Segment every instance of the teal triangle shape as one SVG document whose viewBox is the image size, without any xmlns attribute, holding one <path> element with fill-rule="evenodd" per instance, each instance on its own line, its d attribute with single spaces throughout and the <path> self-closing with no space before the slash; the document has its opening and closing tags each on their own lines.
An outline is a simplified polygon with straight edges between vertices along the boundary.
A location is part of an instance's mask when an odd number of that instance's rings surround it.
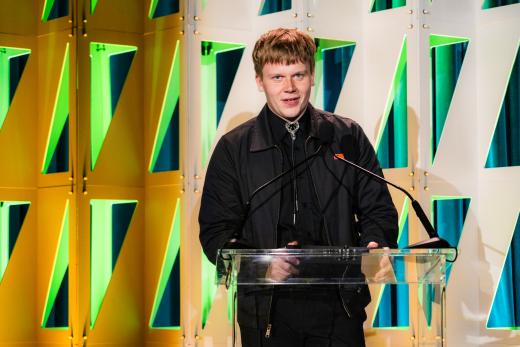
<svg viewBox="0 0 520 347">
<path fill-rule="evenodd" d="M 1 281 L 10 259 L 17 241 L 28 211 L 30 204 L 29 202 L 20 202 L 0 201 L 0 281 Z"/>
<path fill-rule="evenodd" d="M 27 63 L 31 50 L 23 48 L 4 47 L 0 46 L 0 130 L 2 127 L 14 97 Z"/>
<path fill-rule="evenodd" d="M 517 51 L 516 55 L 509 79 L 505 95 L 503 100 L 491 143 L 488 153 L 485 168 L 520 166 L 520 105 L 519 101 L 520 79 L 520 46 Z"/>
<path fill-rule="evenodd" d="M 68 114 L 65 123 L 61 131 L 58 142 L 55 149 L 50 162 L 47 169 L 46 174 L 62 172 L 67 172 L 69 169 L 69 119 Z"/>
<path fill-rule="evenodd" d="M 505 6 L 509 5 L 516 4 L 520 3 L 520 0 L 484 0 L 483 4 L 482 5 L 482 9 L 488 9 L 492 8 Z"/>
<path fill-rule="evenodd" d="M 136 202 L 132 202 L 128 203 L 117 203 L 112 206 L 112 270 L 115 266 L 122 247 L 123 242 L 126 236 L 131 220 L 137 204 Z"/>
<path fill-rule="evenodd" d="M 265 15 L 283 11 L 291 9 L 292 5 L 292 0 L 264 0 L 263 2 L 262 0 L 262 5 L 259 12 L 259 15 Z"/>
<path fill-rule="evenodd" d="M 179 170 L 179 149 L 180 143 L 179 139 L 180 135 L 179 120 L 179 103 L 177 102 L 176 104 L 165 134 L 162 140 L 161 147 L 153 168 L 152 172 L 158 172 L 175 170 Z"/>
<path fill-rule="evenodd" d="M 409 328 L 409 288 L 407 284 L 390 284 L 384 286 L 373 322 L 373 328 Z M 398 248 L 403 249 L 409 245 L 409 228 L 408 205 L 408 200 L 405 201 L 406 206 L 404 212 L 405 216 L 402 217 L 404 222 L 400 228 L 398 244 Z M 397 281 L 405 281 L 405 264 L 404 259 L 398 257 L 394 263 L 394 270 Z"/>
<path fill-rule="evenodd" d="M 152 326 L 154 328 L 163 328 L 180 327 L 180 253 L 177 254 L 174 265 L 171 271 L 165 288 L 156 314 Z"/>
<path fill-rule="evenodd" d="M 132 219 L 137 203 L 135 200 L 96 200 L 90 200 L 91 236 L 90 276 L 91 280 L 90 300 L 90 324 L 93 329 L 100 310 L 114 271 L 120 253 Z"/>
<path fill-rule="evenodd" d="M 430 35 L 431 83 L 431 115 L 432 113 L 431 157 L 433 162 L 441 139 L 450 106 L 464 60 L 469 42 L 466 38 L 435 35 Z"/>
<path fill-rule="evenodd" d="M 61 282 L 57 295 L 55 299 L 50 313 L 44 326 L 46 328 L 67 328 L 69 324 L 68 323 L 68 317 L 69 300 L 68 291 L 69 287 L 68 282 L 68 266 L 65 274 Z"/>
<path fill-rule="evenodd" d="M 132 62 L 135 55 L 135 51 L 131 51 L 118 54 L 111 55 L 109 59 L 110 71 L 111 92 L 112 110 L 112 114 L 114 114 L 118 102 Z"/>
<path fill-rule="evenodd" d="M 471 198 L 447 197 L 432 197 L 434 227 L 440 237 L 444 239 L 454 247 L 458 247 L 459 242 L 463 231 L 464 224 L 469 208 Z M 433 304 L 435 298 L 439 297 L 440 293 L 437 293 L 433 285 L 424 285 L 422 288 L 422 304 L 427 323 L 431 324 Z M 452 267 L 452 263 L 446 264 L 446 286 L 450 278 Z"/>
<path fill-rule="evenodd" d="M 330 112 L 334 112 L 353 56 L 354 52 L 356 46 L 354 42 L 320 38 L 315 38 L 316 50 L 315 60 L 316 64 L 315 73 L 315 80 L 320 85 L 319 90 L 315 90 L 317 104 L 325 110 Z"/>
<path fill-rule="evenodd" d="M 149 19 L 153 19 L 169 15 L 174 13 L 178 13 L 180 10 L 180 0 L 151 0 L 150 4 L 150 8 Z"/>
<path fill-rule="evenodd" d="M 518 216 L 516 224 L 506 257 L 497 288 L 491 307 L 486 327 L 489 329 L 520 330 L 520 237 L 520 215 Z"/>
<path fill-rule="evenodd" d="M 372 13 L 396 8 L 404 6 L 406 6 L 406 0 L 372 0 L 371 11 Z"/>
<path fill-rule="evenodd" d="M 128 75 L 137 47 L 133 46 L 103 43 L 97 42 L 90 42 L 90 74 L 91 78 L 90 105 L 90 130 L 91 170 L 93 171 L 102 148 L 115 112 L 124 85 Z"/>
</svg>

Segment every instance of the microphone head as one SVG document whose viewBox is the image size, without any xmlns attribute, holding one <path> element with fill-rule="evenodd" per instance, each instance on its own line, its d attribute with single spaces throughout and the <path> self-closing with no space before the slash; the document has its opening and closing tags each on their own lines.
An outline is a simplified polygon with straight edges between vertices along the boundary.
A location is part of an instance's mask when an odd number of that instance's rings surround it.
<svg viewBox="0 0 520 347">
<path fill-rule="evenodd" d="M 319 122 L 318 127 L 318 135 L 319 143 L 322 145 L 327 145 L 332 143 L 333 142 L 334 134 L 334 129 L 333 125 L 329 122 L 324 120 L 324 121 Z"/>
</svg>

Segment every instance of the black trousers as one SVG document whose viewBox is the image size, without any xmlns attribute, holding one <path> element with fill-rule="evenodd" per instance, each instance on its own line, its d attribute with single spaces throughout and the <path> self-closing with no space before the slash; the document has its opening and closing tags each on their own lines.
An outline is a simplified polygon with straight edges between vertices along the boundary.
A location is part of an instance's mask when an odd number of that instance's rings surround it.
<svg viewBox="0 0 520 347">
<path fill-rule="evenodd" d="M 242 347 L 365 347 L 363 323 L 366 318 L 365 312 L 355 317 L 348 317 L 343 308 L 340 299 L 335 295 L 319 298 L 294 295 L 290 295 L 283 297 L 278 297 L 273 306 L 271 337 L 265 338 L 265 328 L 260 329 L 241 327 Z"/>
</svg>

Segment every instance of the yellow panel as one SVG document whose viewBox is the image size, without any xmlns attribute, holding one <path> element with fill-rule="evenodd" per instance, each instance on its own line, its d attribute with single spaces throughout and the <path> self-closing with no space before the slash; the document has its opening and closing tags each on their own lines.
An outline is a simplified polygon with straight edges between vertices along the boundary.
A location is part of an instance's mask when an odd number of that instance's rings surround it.
<svg viewBox="0 0 520 347">
<path fill-rule="evenodd" d="M 76 51 L 76 45 L 73 38 L 69 37 L 67 31 L 38 37 L 38 65 L 39 69 L 38 82 L 38 88 L 39 92 L 38 97 L 38 139 L 37 146 L 38 154 L 37 159 L 38 187 L 46 186 L 71 185 L 72 172 L 68 172 L 48 174 L 42 174 L 41 171 L 45 153 L 48 136 L 53 114 L 53 111 L 57 96 L 61 70 L 67 43 L 69 44 L 69 63 L 70 69 L 69 80 L 69 168 L 72 164 L 77 162 L 76 151 L 76 104 L 75 91 L 76 81 L 75 77 Z"/>
<path fill-rule="evenodd" d="M 144 215 L 145 207 L 143 189 L 104 187 L 91 187 L 86 195 L 80 195 L 78 215 L 78 278 L 79 326 L 83 328 L 87 335 L 87 345 L 102 343 L 106 346 L 142 346 L 145 317 L 143 304 L 144 288 L 143 268 L 144 260 L 143 248 L 144 242 Z M 99 314 L 93 330 L 90 330 L 90 313 L 89 309 L 90 295 L 90 199 L 138 200 L 138 202 L 130 224 Z M 76 331 L 75 340 L 80 338 L 81 331 Z"/>
<path fill-rule="evenodd" d="M 31 203 L 21 229 L 14 249 L 0 285 L 0 328 L 0 345 L 5 346 L 20 343 L 28 343 L 28 345 L 35 345 L 36 339 L 36 328 L 38 321 L 36 310 L 36 285 L 37 265 L 35 256 L 37 239 L 36 227 L 37 209 L 35 190 L 25 189 L 10 190 L 6 189 L 0 189 L 0 201 L 27 201 Z"/>
<path fill-rule="evenodd" d="M 142 73 L 143 65 L 142 36 L 122 33 L 106 32 L 95 32 L 80 40 L 78 58 L 79 68 L 78 72 L 79 90 L 78 138 L 79 142 L 78 171 L 80 175 L 88 176 L 88 185 L 130 186 L 137 187 L 144 185 L 143 121 L 142 116 L 143 105 L 142 100 L 143 84 Z M 93 173 L 90 172 L 90 73 L 89 46 L 90 42 L 97 42 L 138 46 L 137 51 L 134 57 L 106 137 Z"/>
<path fill-rule="evenodd" d="M 184 125 L 185 119 L 185 102 L 184 79 L 182 66 L 185 66 L 184 55 L 183 36 L 174 30 L 166 30 L 145 36 L 144 45 L 144 87 L 142 91 L 144 95 L 145 140 L 145 166 L 148 168 L 157 129 L 159 122 L 159 118 L 166 89 L 171 66 L 177 40 L 180 40 L 181 76 L 181 89 L 179 101 L 180 141 L 180 156 L 179 161 L 181 170 L 151 173 L 146 169 L 146 180 L 147 184 L 175 184 L 179 182 L 181 178 L 183 170 L 183 158 L 182 154 L 184 149 L 185 137 Z"/>
<path fill-rule="evenodd" d="M 36 23 L 35 18 L 37 17 L 36 12 L 36 1 L 1 1 L 0 22 L 0 33 L 5 33 L 21 35 L 36 35 Z"/>
<path fill-rule="evenodd" d="M 35 39 L 28 37 L 0 35 L 0 46 L 27 48 L 31 51 L 14 97 L 0 132 L 0 187 L 26 187 L 31 188 L 36 185 L 36 153 L 35 149 L 37 124 L 34 120 L 37 113 L 37 103 L 32 101 L 37 100 L 37 67 L 38 63 L 36 53 Z"/>
<path fill-rule="evenodd" d="M 110 30 L 123 32 L 140 33 L 142 34 L 144 25 L 143 17 L 144 9 L 144 0 L 134 0 L 130 1 L 126 0 L 97 0 L 97 4 L 94 13 L 90 15 L 90 4 L 92 0 L 85 0 L 85 11 L 87 14 L 87 23 L 81 24 L 86 26 L 86 30 L 89 35 L 92 30 Z"/>
</svg>

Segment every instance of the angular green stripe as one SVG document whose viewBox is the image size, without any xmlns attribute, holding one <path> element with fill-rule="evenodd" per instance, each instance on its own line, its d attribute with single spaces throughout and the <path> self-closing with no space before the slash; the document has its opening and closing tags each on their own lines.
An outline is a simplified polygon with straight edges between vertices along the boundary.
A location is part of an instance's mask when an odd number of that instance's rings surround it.
<svg viewBox="0 0 520 347">
<path fill-rule="evenodd" d="M 2 127 L 8 112 L 10 105 L 10 101 L 9 97 L 10 93 L 10 59 L 20 56 L 25 55 L 32 53 L 30 49 L 23 48 L 19 48 L 7 47 L 0 46 L 0 130 Z"/>
<path fill-rule="evenodd" d="M 95 10 L 99 0 L 90 0 L 90 13 L 93 14 Z"/>
<path fill-rule="evenodd" d="M 149 327 L 153 329 L 153 323 L 155 320 L 156 315 L 162 299 L 167 282 L 174 265 L 175 260 L 180 249 L 180 224 L 181 220 L 180 215 L 180 199 L 178 198 L 176 202 L 176 205 L 171 227 L 166 250 L 163 260 L 159 281 L 154 299 L 152 311 L 149 322 Z"/>
<path fill-rule="evenodd" d="M 10 223 L 10 214 L 9 214 L 11 206 L 29 204 L 31 203 L 28 201 L 0 201 L 0 282 L 2 280 L 10 258 L 9 241 Z"/>
<path fill-rule="evenodd" d="M 48 20 L 49 15 L 56 0 L 45 0 L 44 4 L 43 9 L 41 20 L 43 22 L 47 22 Z"/>
<path fill-rule="evenodd" d="M 91 169 L 93 171 L 102 148 L 106 136 L 112 120 L 111 91 L 110 68 L 110 56 L 136 51 L 137 47 L 133 46 L 94 42 L 90 42 L 91 73 L 91 120 L 90 124 L 91 136 Z"/>
<path fill-rule="evenodd" d="M 55 300 L 68 267 L 69 263 L 69 200 L 67 200 L 65 206 L 58 243 L 54 260 L 53 269 L 46 298 L 45 306 L 41 323 L 41 327 L 45 328 L 47 324 L 47 321 L 54 305 Z"/>
<path fill-rule="evenodd" d="M 404 72 L 405 72 L 407 59 L 407 39 L 406 34 L 403 38 L 399 59 L 397 63 L 394 71 L 394 75 L 391 88 L 387 97 L 385 108 L 383 112 L 383 117 L 379 127 L 378 134 L 375 143 L 376 152 L 379 147 L 388 119 L 394 100 L 397 91 L 398 91 L 400 82 Z"/>
<path fill-rule="evenodd" d="M 450 45 L 459 43 L 468 42 L 469 38 L 460 37 L 456 37 L 440 35 L 430 35 L 430 40 L 429 38 L 430 45 L 430 49 L 434 47 L 437 47 L 446 45 Z"/>
<path fill-rule="evenodd" d="M 159 1 L 161 0 L 151 0 L 150 2 L 150 6 L 148 14 L 148 18 L 151 19 L 152 19 Z"/>
<path fill-rule="evenodd" d="M 90 201 L 91 215 L 91 261 L 90 276 L 91 280 L 90 303 L 90 311 L 91 309 L 90 322 L 92 328 L 94 325 L 100 310 L 112 276 L 112 206 L 116 204 L 137 202 L 137 200 L 99 200 L 95 199 Z"/>
<path fill-rule="evenodd" d="M 217 128 L 215 124 L 216 122 L 216 101 L 217 95 L 216 58 L 217 54 L 233 50 L 245 48 L 243 44 L 217 42 L 211 41 L 212 51 L 210 54 L 201 56 L 201 88 L 204 92 L 201 99 L 201 146 L 202 150 L 201 155 L 201 163 L 204 167 L 214 140 Z"/>
<path fill-rule="evenodd" d="M 180 90 L 180 41 L 177 39 L 168 79 L 165 94 L 163 98 L 159 121 L 152 151 L 152 156 L 149 167 L 149 171 L 152 172 L 158 158 L 165 135 L 172 118 L 173 112 L 179 100 Z"/>
<path fill-rule="evenodd" d="M 47 141 L 44 160 L 42 168 L 42 173 L 44 174 L 48 172 L 49 165 L 52 160 L 55 151 L 60 138 L 61 133 L 69 115 L 69 78 L 70 74 L 69 65 L 69 44 L 67 42 L 59 80 L 58 90 L 54 104 L 52 119 Z"/>
</svg>

